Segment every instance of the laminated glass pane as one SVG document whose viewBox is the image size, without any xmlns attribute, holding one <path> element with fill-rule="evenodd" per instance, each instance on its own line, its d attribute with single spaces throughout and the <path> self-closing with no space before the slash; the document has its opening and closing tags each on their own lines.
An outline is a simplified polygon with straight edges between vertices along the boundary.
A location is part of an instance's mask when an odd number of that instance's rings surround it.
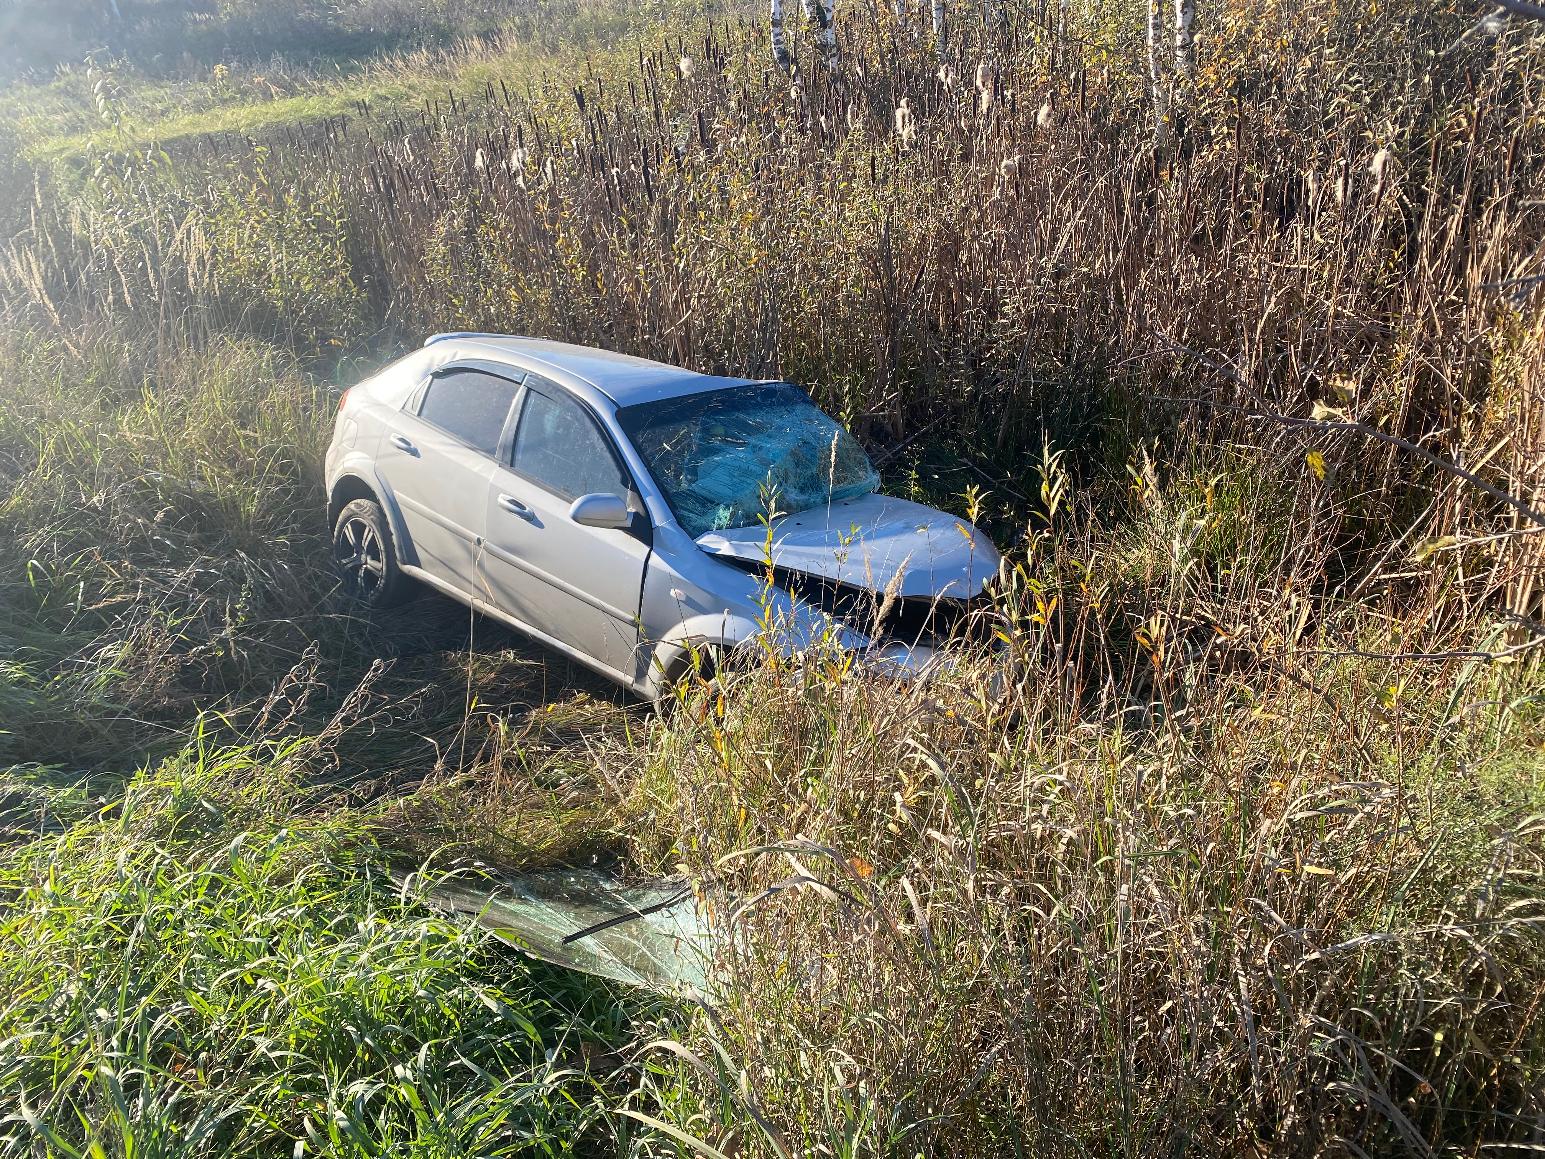
<svg viewBox="0 0 1545 1159">
<path fill-rule="evenodd" d="M 880 481 L 863 448 L 846 429 L 815 406 L 804 392 L 792 385 L 775 383 L 728 388 L 620 409 L 617 416 L 687 532 L 696 537 L 712 531 L 755 525 L 765 515 L 795 513 L 871 493 Z"/>
<path fill-rule="evenodd" d="M 654 882 L 629 887 L 592 871 L 555 869 L 502 877 L 486 874 L 464 874 L 442 880 L 432 887 L 428 896 L 433 903 L 471 916 L 501 939 L 542 960 L 587 973 L 666 993 L 704 991 L 709 985 L 713 953 L 709 926 L 690 889 L 680 882 Z"/>
</svg>

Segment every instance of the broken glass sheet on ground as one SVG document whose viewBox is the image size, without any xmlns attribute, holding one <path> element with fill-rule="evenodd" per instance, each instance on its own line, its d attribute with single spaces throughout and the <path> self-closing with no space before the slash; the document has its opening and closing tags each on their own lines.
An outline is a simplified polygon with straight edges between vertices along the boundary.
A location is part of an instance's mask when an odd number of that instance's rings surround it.
<svg viewBox="0 0 1545 1159">
<path fill-rule="evenodd" d="M 691 887 L 680 881 L 660 881 L 629 887 L 596 871 L 554 869 L 504 876 L 487 873 L 450 876 L 428 888 L 427 899 L 431 904 L 470 916 L 502 940 L 543 961 L 667 994 L 680 994 L 706 991 L 712 958 L 708 920 L 700 910 Z"/>
</svg>

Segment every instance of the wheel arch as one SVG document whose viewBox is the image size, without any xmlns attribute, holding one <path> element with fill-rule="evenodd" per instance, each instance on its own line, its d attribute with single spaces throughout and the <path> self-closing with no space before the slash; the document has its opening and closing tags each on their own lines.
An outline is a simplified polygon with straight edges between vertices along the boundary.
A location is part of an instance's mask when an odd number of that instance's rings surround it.
<svg viewBox="0 0 1545 1159">
<path fill-rule="evenodd" d="M 373 487 L 358 475 L 353 473 L 343 475 L 334 483 L 329 496 L 327 511 L 327 522 L 330 529 L 335 525 L 342 510 L 347 504 L 359 499 L 368 499 L 379 503 L 380 499 Z"/>
<path fill-rule="evenodd" d="M 719 615 L 697 616 L 683 624 L 666 639 L 659 642 L 653 649 L 646 674 L 646 695 L 651 699 L 657 699 L 666 692 L 700 659 L 716 662 L 716 653 L 731 652 L 748 644 L 759 635 L 759 626 L 748 617 Z"/>
<path fill-rule="evenodd" d="M 380 505 L 385 512 L 399 565 L 417 566 L 417 557 L 394 495 L 379 477 L 368 477 L 357 469 L 349 469 L 340 474 L 334 481 L 328 494 L 327 519 L 330 534 L 343 508 L 349 503 L 361 499 L 371 500 Z"/>
</svg>

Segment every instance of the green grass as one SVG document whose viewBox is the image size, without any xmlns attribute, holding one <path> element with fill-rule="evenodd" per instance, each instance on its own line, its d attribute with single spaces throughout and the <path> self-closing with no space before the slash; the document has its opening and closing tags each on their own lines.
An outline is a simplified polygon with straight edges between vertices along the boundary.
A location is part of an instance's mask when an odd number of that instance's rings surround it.
<svg viewBox="0 0 1545 1159">
<path fill-rule="evenodd" d="M 613 1135 L 604 1118 L 609 1057 L 643 1007 L 582 979 L 530 963 L 469 927 L 437 917 L 380 872 L 364 815 L 305 786 L 326 742 L 297 737 L 238 747 L 196 746 L 134 776 L 111 806 L 0 858 L 0 888 L 8 897 L 0 926 L 0 1100 L 11 1109 L 0 1127 L 0 1155 L 216 1156 L 305 1153 L 461 1156 L 597 1153 Z"/>
<path fill-rule="evenodd" d="M 422 903 L 433 878 L 406 892 L 387 877 L 387 864 L 433 855 L 448 844 L 510 864 L 582 857 L 616 840 L 574 746 L 628 725 L 610 698 L 584 693 L 498 630 L 447 606 L 393 632 L 356 622 L 332 608 L 320 527 L 319 449 L 334 397 L 319 380 L 271 345 L 222 341 L 207 349 L 166 351 L 110 333 L 73 335 L 69 343 L 11 332 L 0 420 L 6 550 L 0 556 L 0 850 L 0 1096 L 0 1155 L 267 1155 L 278 1153 L 460 1155 L 608 1153 L 636 1134 L 609 1109 L 648 1074 L 618 1052 L 639 1027 L 676 1011 L 533 962 Z"/>
<path fill-rule="evenodd" d="M 272 58 L 221 60 L 171 78 L 144 73 L 130 59 L 71 67 L 52 79 L 0 87 L 0 136 L 32 164 L 76 163 L 101 154 L 175 148 L 191 139 L 226 134 L 259 137 L 337 117 L 412 118 L 437 103 L 448 111 L 449 100 L 483 102 L 487 89 L 505 83 L 511 96 L 523 99 L 527 83 L 535 76 L 544 80 L 581 67 L 589 58 L 623 54 L 658 27 L 649 8 L 581 0 L 564 16 L 512 10 L 502 22 L 450 42 L 326 60 Z M 720 15 L 739 9 L 709 0 L 676 6 L 675 18 L 696 21 L 704 12 Z"/>
<path fill-rule="evenodd" d="M 255 668 L 288 670 L 326 624 L 319 605 L 326 581 L 313 571 L 322 538 L 307 503 L 317 484 L 325 393 L 274 349 L 237 343 L 168 363 L 107 337 L 70 350 L 12 334 L 14 358 L 0 375 L 9 402 L 0 421 L 0 467 L 8 486 L 0 507 L 0 654 L 13 666 L 0 694 L 9 704 L 0 751 L 12 760 L 79 761 L 157 741 L 166 725 L 188 720 L 192 695 L 207 705 L 217 686 L 238 695 Z"/>
<path fill-rule="evenodd" d="M 55 81 L 54 97 L 40 114 L 31 95 L 10 98 L 15 131 L 27 159 L 32 162 L 79 161 L 96 154 L 129 152 L 154 146 L 169 149 L 188 139 L 229 133 L 254 137 L 327 119 L 362 116 L 362 102 L 376 117 L 412 116 L 424 110 L 426 101 L 481 99 L 488 83 L 521 81 L 538 62 L 553 59 L 520 45 L 489 42 L 439 57 L 422 54 L 372 62 L 350 72 L 304 74 L 293 80 L 278 78 L 281 88 L 259 70 L 248 70 L 218 84 L 200 82 L 152 86 L 148 93 L 135 89 L 136 98 L 117 112 L 116 123 L 103 124 L 103 113 L 92 106 L 84 79 L 66 87 Z"/>
</svg>

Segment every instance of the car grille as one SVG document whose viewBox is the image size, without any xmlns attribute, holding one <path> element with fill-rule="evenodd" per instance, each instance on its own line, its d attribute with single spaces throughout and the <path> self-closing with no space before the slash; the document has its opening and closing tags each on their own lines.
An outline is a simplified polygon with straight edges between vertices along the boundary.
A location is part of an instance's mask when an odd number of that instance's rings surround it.
<svg viewBox="0 0 1545 1159">
<path fill-rule="evenodd" d="M 985 612 L 991 605 L 991 597 L 987 590 L 968 600 L 948 597 L 898 597 L 887 601 L 882 593 L 794 570 L 773 567 L 773 583 L 873 640 L 895 640 L 912 646 L 919 643 L 939 644 L 951 639 L 986 637 L 990 630 L 985 626 Z M 767 565 L 729 558 L 728 562 L 754 575 L 767 576 Z"/>
</svg>

